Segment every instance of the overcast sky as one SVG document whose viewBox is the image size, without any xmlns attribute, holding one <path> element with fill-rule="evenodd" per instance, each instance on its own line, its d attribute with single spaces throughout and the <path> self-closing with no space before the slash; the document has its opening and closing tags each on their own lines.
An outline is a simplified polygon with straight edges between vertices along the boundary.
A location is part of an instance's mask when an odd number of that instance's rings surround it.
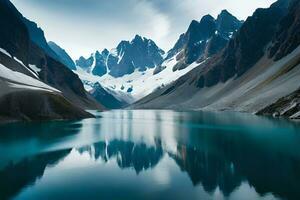
<svg viewBox="0 0 300 200">
<path fill-rule="evenodd" d="M 164 50 L 169 50 L 174 44 L 181 33 L 185 32 L 192 19 L 200 20 L 203 15 L 210 14 L 215 17 L 222 9 L 226 9 L 240 19 L 245 19 L 254 12 L 257 7 L 267 7 L 276 0 L 174 0 L 11 0 L 14 4 L 24 16 L 37 23 L 44 31 L 48 41 L 53 41 L 62 47 L 75 59 L 82 55 L 87 56 L 96 51 L 106 48 L 110 49 L 114 47 L 122 40 L 130 40 L 137 34 L 152 39 Z"/>
</svg>

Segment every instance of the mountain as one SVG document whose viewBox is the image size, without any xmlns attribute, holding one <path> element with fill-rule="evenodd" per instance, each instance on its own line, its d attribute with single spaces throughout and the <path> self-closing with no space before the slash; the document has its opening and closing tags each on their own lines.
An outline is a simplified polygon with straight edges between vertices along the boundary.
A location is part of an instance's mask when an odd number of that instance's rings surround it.
<svg viewBox="0 0 300 200">
<path fill-rule="evenodd" d="M 295 91 L 299 88 L 300 70 L 299 24 L 300 20 L 299 11 L 299 0 L 290 1 L 284 0 L 279 0 L 266 9 L 257 9 L 252 16 L 247 19 L 236 34 L 233 35 L 224 49 L 201 64 L 174 82 L 165 87 L 158 90 L 137 102 L 133 107 L 138 108 L 165 108 L 188 109 L 215 110 L 231 110 L 249 112 L 256 112 L 260 110 L 281 98 Z"/>
<path fill-rule="evenodd" d="M 1 120 L 34 120 L 57 119 L 76 119 L 88 117 L 92 117 L 92 115 L 84 111 L 83 108 L 102 108 L 84 89 L 83 85 L 77 75 L 55 59 L 56 55 L 45 42 L 46 40 L 41 29 L 35 29 L 38 27 L 32 24 L 20 14 L 10 1 L 6 0 L 0 2 L 0 26 L 4 28 L 0 32 L 0 85 L 1 89 L 0 96 L 0 116 Z"/>
<path fill-rule="evenodd" d="M 77 61 L 76 59 L 76 65 L 87 72 L 93 74 L 93 75 L 102 76 L 106 74 L 107 74 L 107 67 L 106 62 L 107 64 L 108 55 L 110 54 L 108 50 L 106 49 L 104 49 L 100 54 L 99 50 L 94 53 L 88 58 L 87 59 L 81 56 Z"/>
<path fill-rule="evenodd" d="M 50 41 L 51 42 L 48 42 L 49 47 L 51 48 L 58 57 L 58 59 L 59 61 L 70 69 L 72 70 L 76 70 L 76 66 L 74 62 L 70 56 L 69 56 L 67 52 L 54 42 Z"/>
<path fill-rule="evenodd" d="M 110 52 L 105 48 L 101 53 L 97 51 L 88 58 L 81 57 L 76 61 L 76 65 L 86 70 L 94 75 L 102 76 L 107 73 L 114 77 L 121 77 L 127 74 L 131 74 L 136 70 L 141 71 L 145 71 L 149 68 L 154 68 L 162 63 L 164 51 L 159 48 L 152 40 L 136 35 L 132 41 L 121 41 L 116 48 L 111 50 Z"/>
<path fill-rule="evenodd" d="M 238 20 L 237 18 L 230 14 L 227 10 L 223 10 L 218 16 L 215 20 L 211 15 L 207 15 L 203 17 L 200 21 L 193 20 L 190 25 L 186 33 L 182 34 L 172 49 L 168 51 L 166 58 L 170 58 L 176 55 L 176 59 L 178 62 L 173 69 L 174 71 L 182 69 L 186 67 L 190 64 L 196 61 L 201 62 L 215 54 L 225 47 L 225 46 L 233 35 L 238 31 L 241 26 L 243 22 Z"/>
<path fill-rule="evenodd" d="M 148 85 L 149 83 L 145 83 L 145 79 L 149 78 L 149 76 L 153 76 L 153 71 L 162 64 L 163 60 L 164 51 L 159 48 L 152 40 L 137 35 L 130 41 L 121 41 L 117 46 L 117 47 L 109 51 L 105 49 L 101 52 L 97 51 L 87 58 L 81 57 L 76 61 L 77 68 L 76 73 L 78 74 L 88 91 L 99 91 L 100 87 L 101 99 L 103 93 L 107 93 L 104 96 L 114 97 L 114 102 L 119 106 L 123 106 L 126 104 L 132 103 L 136 98 L 140 98 L 140 90 L 143 85 L 141 81 Z M 161 83 L 153 85 L 155 86 L 150 92 L 156 87 L 161 85 Z M 109 105 L 109 107 L 117 108 L 115 106 Z M 99 95 L 95 98 L 99 100 Z M 139 90 L 135 90 L 138 86 Z M 99 84 L 99 83 L 101 83 L 101 88 Z"/>
<path fill-rule="evenodd" d="M 216 19 L 209 15 L 203 17 L 200 22 L 193 20 L 186 33 L 182 34 L 172 49 L 165 54 L 152 40 L 136 35 L 134 39 L 130 41 L 121 41 L 118 46 L 110 51 L 104 49 L 100 54 L 99 50 L 88 58 L 80 57 L 76 62 L 78 68 L 76 72 L 83 81 L 87 90 L 92 90 L 94 85 L 98 82 L 105 89 L 110 93 L 113 91 L 116 98 L 121 99 L 129 104 L 146 96 L 157 89 L 162 88 L 176 80 L 194 68 L 209 57 L 215 54 L 225 47 L 229 40 L 241 26 L 242 22 L 225 10 L 224 9 Z M 124 99 L 125 96 L 128 100 L 128 96 L 131 96 L 130 102 Z"/>
</svg>

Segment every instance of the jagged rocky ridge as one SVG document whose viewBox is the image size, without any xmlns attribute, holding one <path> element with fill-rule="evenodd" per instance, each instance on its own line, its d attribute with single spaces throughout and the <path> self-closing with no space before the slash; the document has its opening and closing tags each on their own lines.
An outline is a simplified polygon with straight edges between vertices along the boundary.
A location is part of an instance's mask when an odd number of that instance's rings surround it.
<svg viewBox="0 0 300 200">
<path fill-rule="evenodd" d="M 300 56 L 299 39 L 299 0 L 288 1 L 286 0 L 279 0 L 266 9 L 257 9 L 254 14 L 245 21 L 239 30 L 228 43 L 224 49 L 173 83 L 164 88 L 159 89 L 136 103 L 133 107 L 138 108 L 165 108 L 188 109 L 217 110 L 231 110 L 252 112 L 256 112 L 299 88 L 300 69 L 299 60 Z"/>
<path fill-rule="evenodd" d="M 120 77 L 129 74 L 133 73 L 135 70 L 144 71 L 149 68 L 153 68 L 162 63 L 164 51 L 159 48 L 152 40 L 136 35 L 132 41 L 121 41 L 118 46 L 110 51 L 104 49 L 101 53 L 97 51 L 88 58 L 80 57 L 76 62 L 77 66 L 87 70 L 91 73 L 95 75 L 102 76 L 107 73 L 114 77 Z"/>
<path fill-rule="evenodd" d="M 227 10 L 223 10 L 218 16 L 215 20 L 211 15 L 207 15 L 202 18 L 199 22 L 195 20 L 192 21 L 186 33 L 182 34 L 172 49 L 168 51 L 167 59 L 177 55 L 176 58 L 178 62 L 174 67 L 173 71 L 182 69 L 186 67 L 190 64 L 198 60 L 200 62 L 208 58 L 217 53 L 224 48 L 227 43 L 232 37 L 239 29 L 243 22 L 238 20 L 237 18 L 230 14 Z"/>
<path fill-rule="evenodd" d="M 58 61 L 57 56 L 50 48 L 46 42 L 42 30 L 37 27 L 35 23 L 29 21 L 20 14 L 10 1 L 4 0 L 0 2 L 0 25 L 5 28 L 1 29 L 0 34 L 0 46 L 1 50 L 0 54 L 1 72 L 0 76 L 1 88 L 0 98 L 1 110 L 1 120 L 34 120 L 57 119 L 76 119 L 93 116 L 85 111 L 81 108 L 101 108 L 101 106 L 85 91 L 79 77 Z"/>
</svg>

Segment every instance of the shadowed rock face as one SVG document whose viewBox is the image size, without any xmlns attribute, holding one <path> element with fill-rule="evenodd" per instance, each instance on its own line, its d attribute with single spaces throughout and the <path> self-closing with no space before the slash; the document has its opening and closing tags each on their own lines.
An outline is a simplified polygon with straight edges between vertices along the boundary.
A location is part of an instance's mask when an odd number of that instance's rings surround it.
<svg viewBox="0 0 300 200">
<path fill-rule="evenodd" d="M 127 104 L 127 103 L 118 99 L 113 95 L 106 90 L 98 83 L 96 83 L 93 88 L 94 88 L 90 93 L 98 102 L 102 102 L 102 104 L 105 108 L 110 109 L 119 109 L 124 107 L 129 104 Z"/>
<path fill-rule="evenodd" d="M 110 52 L 105 48 L 101 53 L 97 52 L 86 59 L 84 57 L 80 57 L 76 62 L 77 65 L 82 68 L 95 75 L 102 76 L 108 73 L 114 77 L 120 77 L 124 75 L 133 73 L 135 70 L 144 71 L 149 68 L 153 68 L 159 65 L 164 61 L 162 56 L 164 53 L 152 40 L 136 35 L 132 41 L 121 41 L 115 49 Z"/>
<path fill-rule="evenodd" d="M 66 51 L 59 46 L 54 42 L 50 41 L 51 42 L 48 42 L 49 47 L 55 52 L 58 57 L 59 61 L 63 62 L 61 63 L 63 64 L 68 67 L 68 68 L 72 70 L 76 70 L 76 67 L 74 62 L 70 56 L 66 53 Z"/>
<path fill-rule="evenodd" d="M 294 0 L 291 4 L 291 8 L 287 16 L 284 17 L 279 26 L 279 31 L 277 31 L 275 36 L 272 41 L 273 45 L 270 47 L 270 51 L 269 55 L 270 57 L 274 57 L 274 60 L 279 60 L 290 53 L 296 48 L 300 45 L 300 1 L 296 0 Z"/>
<path fill-rule="evenodd" d="M 216 19 L 209 15 L 204 16 L 199 22 L 195 20 L 192 21 L 186 33 L 182 34 L 178 40 L 175 45 L 168 53 L 166 60 L 174 56 L 180 52 L 181 55 L 177 56 L 179 63 L 175 66 L 173 70 L 179 70 L 184 68 L 190 64 L 198 60 L 202 61 L 211 56 L 217 53 L 226 46 L 229 40 L 238 30 L 241 26 L 242 22 L 225 10 L 223 10 Z"/>
<path fill-rule="evenodd" d="M 32 42 L 39 47 L 48 55 L 57 60 L 59 60 L 59 58 L 58 56 L 49 46 L 44 35 L 44 31 L 40 28 L 39 28 L 35 22 L 29 20 L 24 17 L 22 19 L 27 28 L 30 38 L 31 42 Z"/>
<path fill-rule="evenodd" d="M 8 0 L 3 0 L 1 1 L 0 2 L 0 24 L 1 28 L 0 47 L 5 49 L 6 50 L 13 56 L 15 56 L 22 60 L 24 64 L 28 64 L 28 53 L 30 43 L 29 39 L 30 37 L 26 26 L 23 22 L 21 14 L 20 14 Z"/>
<path fill-rule="evenodd" d="M 108 57 L 108 53 L 104 50 L 101 55 L 98 50 L 97 52 L 96 50 L 95 57 L 95 67 L 92 72 L 92 74 L 96 75 L 101 76 L 105 75 L 107 72 L 106 61 L 105 59 L 107 55 Z"/>
<path fill-rule="evenodd" d="M 22 91 L 10 93 L 1 97 L 0 98 L 0 118 L 6 121 L 13 120 L 24 121 L 39 120 L 37 121 L 44 120 L 67 119 L 73 119 L 90 118 L 94 116 L 80 109 L 69 102 L 63 96 L 46 92 L 36 91 L 29 91 Z"/>
<path fill-rule="evenodd" d="M 228 47 L 224 51 L 222 55 L 222 59 L 207 73 L 206 85 L 209 86 L 215 84 L 220 81 L 224 82 L 236 74 L 239 76 L 246 72 L 250 68 L 265 54 L 265 49 L 266 47 L 272 39 L 277 30 L 277 27 L 281 20 L 287 13 L 288 1 L 282 1 L 277 2 L 267 9 L 257 9 L 253 15 L 247 19 L 234 39 L 229 42 Z M 213 78 L 208 78 L 211 76 Z"/>
</svg>

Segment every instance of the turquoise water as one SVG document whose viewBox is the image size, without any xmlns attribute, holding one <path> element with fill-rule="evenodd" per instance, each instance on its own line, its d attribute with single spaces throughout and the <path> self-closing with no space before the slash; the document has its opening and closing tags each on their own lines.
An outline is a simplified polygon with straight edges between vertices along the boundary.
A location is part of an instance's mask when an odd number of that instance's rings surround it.
<svg viewBox="0 0 300 200">
<path fill-rule="evenodd" d="M 128 199 L 132 200 L 139 199 L 218 199 L 239 200 L 268 199 L 300 199 L 300 127 L 297 123 L 293 123 L 283 120 L 277 120 L 244 114 L 222 112 L 218 113 L 198 112 L 151 111 L 116 111 L 97 113 L 98 118 L 69 122 L 25 123 L 10 124 L 0 126 L 0 199 L 15 199 L 19 200 L 34 199 L 42 200 L 79 199 Z"/>
</svg>

